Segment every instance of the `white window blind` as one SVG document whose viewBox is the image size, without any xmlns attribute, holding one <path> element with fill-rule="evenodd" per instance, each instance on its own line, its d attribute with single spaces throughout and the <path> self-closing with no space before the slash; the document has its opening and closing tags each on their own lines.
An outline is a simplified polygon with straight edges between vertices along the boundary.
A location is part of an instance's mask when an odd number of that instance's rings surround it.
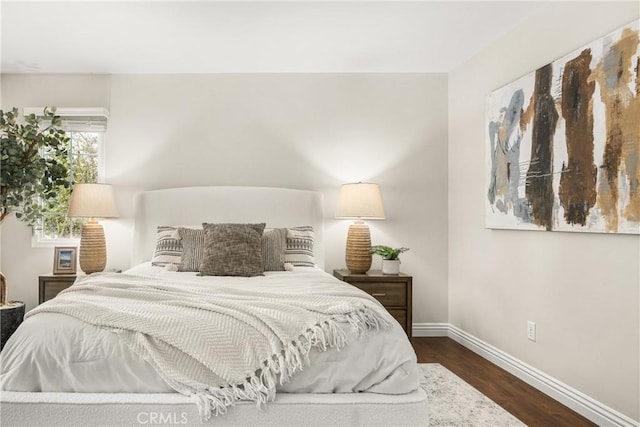
<svg viewBox="0 0 640 427">
<path fill-rule="evenodd" d="M 56 109 L 55 115 L 60 116 L 63 129 L 73 132 L 98 132 L 102 133 L 106 132 L 109 115 L 109 111 L 105 108 L 98 107 L 82 108 L 71 108 L 61 107 Z M 22 112 L 25 116 L 33 114 L 39 117 L 44 117 L 44 113 L 45 107 L 25 107 Z"/>
</svg>

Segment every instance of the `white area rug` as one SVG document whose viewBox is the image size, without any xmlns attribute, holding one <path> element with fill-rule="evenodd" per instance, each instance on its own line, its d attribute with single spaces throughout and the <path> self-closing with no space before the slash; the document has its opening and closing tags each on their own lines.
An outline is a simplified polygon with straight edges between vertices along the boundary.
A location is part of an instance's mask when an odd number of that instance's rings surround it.
<svg viewBox="0 0 640 427">
<path fill-rule="evenodd" d="M 428 395 L 429 407 L 429 427 L 455 426 L 476 427 L 487 427 L 526 426 L 524 424 L 497 404 L 440 364 L 420 364 L 420 368 L 425 376 L 421 385 Z"/>
</svg>

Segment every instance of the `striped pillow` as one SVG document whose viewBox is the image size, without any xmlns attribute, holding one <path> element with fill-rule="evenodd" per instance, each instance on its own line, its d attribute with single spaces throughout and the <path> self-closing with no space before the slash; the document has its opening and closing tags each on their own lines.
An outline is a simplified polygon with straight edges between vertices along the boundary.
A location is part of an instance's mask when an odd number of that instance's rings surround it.
<svg viewBox="0 0 640 427">
<path fill-rule="evenodd" d="M 194 229 L 179 227 L 178 231 L 182 244 L 182 255 L 181 260 L 178 266 L 178 271 L 185 272 L 196 272 L 198 271 L 203 258 L 204 248 L 204 229 Z"/>
<path fill-rule="evenodd" d="M 169 264 L 180 264 L 182 255 L 183 247 L 178 235 L 177 234 L 177 227 L 167 226 L 157 226 L 157 241 L 155 250 L 151 262 L 153 266 L 159 266 L 163 267 Z"/>
<path fill-rule="evenodd" d="M 287 235 L 284 261 L 295 266 L 313 267 L 315 264 L 313 249 L 314 241 L 314 232 L 312 226 L 301 226 L 287 229 Z"/>
<path fill-rule="evenodd" d="M 273 229 L 265 230 L 262 236 L 262 255 L 264 271 L 284 271 L 284 260 L 286 244 L 287 230 L 286 228 L 280 228 L 278 229 Z"/>
</svg>

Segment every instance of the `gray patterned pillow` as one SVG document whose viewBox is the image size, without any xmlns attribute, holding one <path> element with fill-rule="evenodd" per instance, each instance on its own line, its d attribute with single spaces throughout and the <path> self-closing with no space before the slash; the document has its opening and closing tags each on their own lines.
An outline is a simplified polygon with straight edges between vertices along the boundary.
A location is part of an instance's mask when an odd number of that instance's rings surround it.
<svg viewBox="0 0 640 427">
<path fill-rule="evenodd" d="M 314 232 L 312 226 L 301 226 L 299 227 L 289 228 L 287 231 L 285 257 L 284 261 L 295 266 L 311 267 L 315 266 L 314 253 Z"/>
<path fill-rule="evenodd" d="M 262 256 L 262 245 L 261 241 L 265 223 L 257 224 L 210 224 L 204 223 L 204 254 L 199 270 L 202 275 L 219 276 L 241 276 L 248 277 L 262 275 L 264 270 Z"/>
<path fill-rule="evenodd" d="M 284 271 L 284 257 L 286 244 L 287 230 L 286 228 L 280 228 L 278 229 L 272 229 L 264 232 L 262 236 L 262 255 L 264 271 Z"/>
<path fill-rule="evenodd" d="M 183 249 L 181 261 L 178 267 L 178 271 L 187 272 L 197 272 L 202 261 L 203 256 L 204 238 L 204 230 L 200 229 L 193 229 L 180 227 L 178 230 L 179 235 L 181 239 Z"/>
<path fill-rule="evenodd" d="M 155 250 L 151 262 L 153 266 L 165 266 L 168 264 L 180 264 L 183 249 L 182 244 L 177 233 L 177 227 L 169 226 L 157 226 L 157 241 Z"/>
</svg>

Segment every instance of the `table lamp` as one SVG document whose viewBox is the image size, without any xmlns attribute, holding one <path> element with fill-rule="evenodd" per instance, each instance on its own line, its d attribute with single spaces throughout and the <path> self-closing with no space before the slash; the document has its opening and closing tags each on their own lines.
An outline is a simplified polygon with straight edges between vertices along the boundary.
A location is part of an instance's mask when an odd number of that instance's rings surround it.
<svg viewBox="0 0 640 427">
<path fill-rule="evenodd" d="M 365 273 L 370 269 L 372 260 L 371 250 L 371 241 L 369 228 L 362 220 L 363 218 L 370 219 L 385 219 L 385 213 L 381 193 L 378 185 L 373 183 L 365 183 L 360 182 L 341 185 L 336 214 L 336 218 L 355 218 L 354 223 L 350 225 L 347 238 L 345 258 L 347 267 L 351 273 L 360 274 Z"/>
<path fill-rule="evenodd" d="M 88 222 L 82 228 L 79 259 L 80 267 L 86 274 L 103 271 L 106 265 L 106 247 L 103 227 L 94 218 L 117 218 L 118 214 L 111 185 L 105 184 L 89 184 L 85 183 L 73 185 L 68 215 L 72 218 L 89 218 Z"/>
</svg>

